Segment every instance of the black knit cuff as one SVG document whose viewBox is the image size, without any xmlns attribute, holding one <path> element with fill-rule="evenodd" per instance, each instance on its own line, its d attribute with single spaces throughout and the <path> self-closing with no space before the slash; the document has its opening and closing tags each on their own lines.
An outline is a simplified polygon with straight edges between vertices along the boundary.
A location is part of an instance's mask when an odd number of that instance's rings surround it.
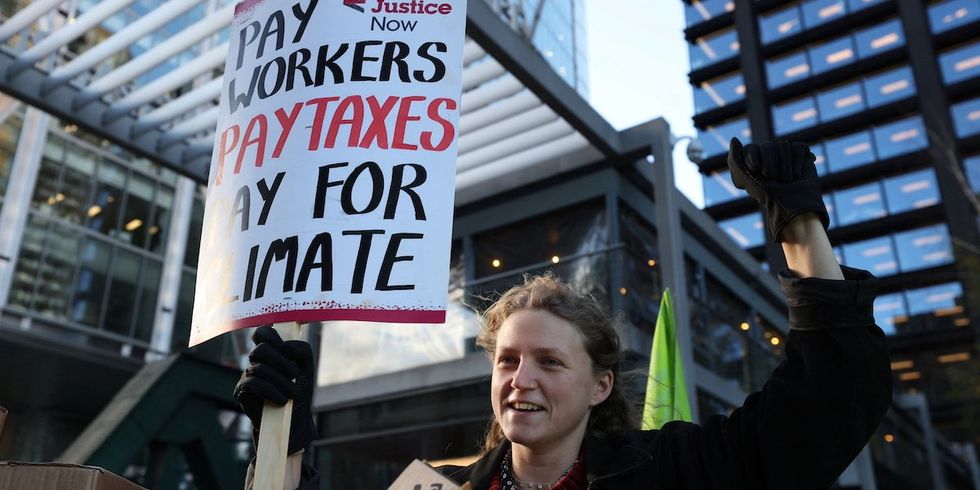
<svg viewBox="0 0 980 490">
<path fill-rule="evenodd" d="M 789 325 L 792 330 L 812 330 L 874 325 L 873 304 L 877 290 L 877 279 L 868 271 L 841 266 L 845 280 L 836 280 L 817 278 L 802 278 L 788 270 L 781 271 L 778 278 L 782 289 L 789 303 Z"/>
</svg>

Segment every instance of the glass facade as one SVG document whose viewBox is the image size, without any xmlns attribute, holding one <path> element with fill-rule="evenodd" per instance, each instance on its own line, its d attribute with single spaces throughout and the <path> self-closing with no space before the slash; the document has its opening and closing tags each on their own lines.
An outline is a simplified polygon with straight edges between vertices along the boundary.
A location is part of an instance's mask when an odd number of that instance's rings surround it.
<svg viewBox="0 0 980 490">
<path fill-rule="evenodd" d="M 737 34 L 734 29 L 728 29 L 711 35 L 698 38 L 694 43 L 689 45 L 690 57 L 690 66 L 693 71 L 734 57 L 738 55 L 740 51 L 740 46 L 738 41 Z"/>
<path fill-rule="evenodd" d="M 932 32 L 937 34 L 963 26 L 967 25 L 980 19 L 980 3 L 976 0 L 947 0 L 938 2 L 930 6 L 928 10 L 928 14 Z"/>
<path fill-rule="evenodd" d="M 685 12 L 686 24 L 688 27 L 699 24 L 730 12 L 733 12 L 735 7 L 734 0 L 692 0 L 688 3 L 685 3 Z"/>
<path fill-rule="evenodd" d="M 965 138 L 980 133 L 980 98 L 977 98 L 957 103 L 952 105 L 951 110 L 953 123 L 956 135 L 961 138 Z"/>
<path fill-rule="evenodd" d="M 701 83 L 694 91 L 695 105 L 695 111 L 699 113 L 726 106 L 745 98 L 745 87 L 743 78 L 741 73 L 734 73 Z"/>
<path fill-rule="evenodd" d="M 588 98 L 589 90 L 585 21 L 585 9 L 584 0 L 513 0 L 502 2 L 495 0 L 485 0 L 500 11 L 501 16 L 516 26 L 516 30 L 527 38 L 557 74 L 584 97 Z"/>
<path fill-rule="evenodd" d="M 709 126 L 704 129 L 699 131 L 699 140 L 704 147 L 704 154 L 705 158 L 724 154 L 728 152 L 729 144 L 732 137 L 738 137 L 743 144 L 747 144 L 752 141 L 752 137 L 747 118 L 743 117 L 723 122 L 719 124 Z"/>
<path fill-rule="evenodd" d="M 860 80 L 850 81 L 819 91 L 813 96 L 807 96 L 774 105 L 772 109 L 773 124 L 777 135 L 787 134 L 858 113 L 893 102 L 909 98 L 915 95 L 913 76 L 909 67 L 899 67 Z"/>
<path fill-rule="evenodd" d="M 744 249 L 759 246 L 763 244 L 765 240 L 765 233 L 764 225 L 761 213 L 755 213 L 747 215 L 741 216 L 725 220 L 718 223 L 722 230 L 726 232 L 740 247 Z"/>
<path fill-rule="evenodd" d="M 980 75 L 980 42 L 975 42 L 947 50 L 940 54 L 939 59 L 940 68 L 945 84 L 952 84 L 971 79 Z"/>
<path fill-rule="evenodd" d="M 732 186 L 722 157 L 724 146 L 708 130 L 739 122 L 768 134 L 753 134 L 755 140 L 805 139 L 812 150 L 830 220 L 830 239 L 840 263 L 868 270 L 883 279 L 874 310 L 876 321 L 890 335 L 901 337 L 902 350 L 916 351 L 915 358 L 936 358 L 931 351 L 939 345 L 972 352 L 965 329 L 956 335 L 950 330 L 974 327 L 975 293 L 959 278 L 977 275 L 975 259 L 961 256 L 959 243 L 975 241 L 977 215 L 970 191 L 980 197 L 980 101 L 974 88 L 980 77 L 980 0 L 924 0 L 914 7 L 890 0 L 755 0 L 755 25 L 734 23 L 742 40 L 754 38 L 736 68 L 727 64 L 703 75 L 694 69 L 690 78 L 695 90 L 710 77 L 717 83 L 723 70 L 742 75 L 745 80 L 762 79 L 762 92 L 748 95 L 758 98 L 741 113 L 731 108 L 714 112 L 710 94 L 696 94 L 697 123 L 707 150 L 701 167 L 706 208 L 720 227 L 763 265 L 769 257 L 759 214 L 747 214 L 749 202 Z M 944 388 L 948 372 L 938 368 L 933 372 L 896 372 L 896 389 L 927 394 L 930 402 L 950 407 L 969 398 L 976 389 L 976 382 L 956 393 Z M 887 445 L 875 455 L 877 465 L 893 468 L 896 461 Z M 702 27 L 697 33 L 705 38 L 727 34 L 730 24 L 719 21 L 713 33 Z M 941 131 L 945 110 L 952 125 L 952 135 Z M 920 26 L 925 19 L 929 31 L 903 27 Z M 915 74 L 939 74 L 921 81 Z M 963 174 L 949 171 L 951 165 L 961 166 Z M 724 359 L 725 349 L 715 348 L 715 355 Z"/>
<path fill-rule="evenodd" d="M 166 235 L 169 229 L 175 178 L 172 173 L 150 164 L 133 165 L 134 158 L 119 158 L 124 150 L 93 146 L 81 138 L 76 127 L 55 122 L 45 141 L 26 226 L 8 301 L 9 307 L 22 309 L 50 321 L 107 335 L 120 341 L 130 339 L 145 347 L 150 338 L 160 284 Z"/>
</svg>

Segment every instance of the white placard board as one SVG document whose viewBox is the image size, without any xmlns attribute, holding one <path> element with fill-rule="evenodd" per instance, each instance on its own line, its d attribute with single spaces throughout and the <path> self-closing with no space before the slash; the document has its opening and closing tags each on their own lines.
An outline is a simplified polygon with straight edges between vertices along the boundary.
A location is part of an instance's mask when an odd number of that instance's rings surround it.
<svg viewBox="0 0 980 490">
<path fill-rule="evenodd" d="M 406 468 L 403 472 L 388 488 L 388 490 L 458 490 L 461 488 L 453 482 L 436 471 L 426 463 L 416 459 Z"/>
<path fill-rule="evenodd" d="M 248 0 L 237 4 L 231 28 L 205 211 L 190 346 L 230 330 L 269 323 L 347 320 L 405 323 L 442 323 L 445 319 L 459 119 L 466 0 L 414 1 L 360 0 Z"/>
</svg>

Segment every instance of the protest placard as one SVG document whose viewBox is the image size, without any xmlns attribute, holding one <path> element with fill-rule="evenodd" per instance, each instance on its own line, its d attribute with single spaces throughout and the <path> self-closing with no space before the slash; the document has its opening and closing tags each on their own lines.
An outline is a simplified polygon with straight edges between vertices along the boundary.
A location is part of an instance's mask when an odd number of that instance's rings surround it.
<svg viewBox="0 0 980 490">
<path fill-rule="evenodd" d="M 460 487 L 436 471 L 426 463 L 416 459 L 410 464 L 388 488 L 388 490 L 459 490 Z"/>
<path fill-rule="evenodd" d="M 347 320 L 440 324 L 445 319 L 456 162 L 466 1 L 306 0 L 295 2 L 248 0 L 237 5 L 231 29 L 203 226 L 190 346 L 232 329 L 269 323 Z"/>
</svg>

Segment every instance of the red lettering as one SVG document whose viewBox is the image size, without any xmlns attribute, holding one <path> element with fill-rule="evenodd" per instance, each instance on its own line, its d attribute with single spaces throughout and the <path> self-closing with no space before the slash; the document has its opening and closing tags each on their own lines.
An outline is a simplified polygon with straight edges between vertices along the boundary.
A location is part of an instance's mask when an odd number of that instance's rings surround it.
<svg viewBox="0 0 980 490">
<path fill-rule="evenodd" d="M 382 105 L 379 105 L 377 98 L 373 96 L 369 96 L 366 100 L 371 114 L 371 123 L 365 132 L 364 137 L 358 146 L 362 148 L 369 148 L 372 142 L 376 141 L 379 148 L 384 149 L 388 149 L 388 140 L 386 120 L 398 101 L 398 96 L 389 96 Z"/>
<path fill-rule="evenodd" d="M 406 144 L 404 140 L 406 127 L 409 122 L 414 121 L 418 121 L 422 118 L 419 116 L 414 116 L 410 114 L 411 106 L 414 102 L 424 101 L 426 97 L 418 96 L 410 96 L 402 98 L 397 116 L 394 136 L 392 144 L 392 148 L 396 149 L 411 150 L 417 150 L 419 146 Z"/>
<path fill-rule="evenodd" d="M 339 100 L 339 97 L 326 97 L 324 98 L 320 98 L 312 99 L 306 102 L 307 106 L 312 105 L 316 105 L 316 112 L 314 118 L 308 149 L 311 151 L 317 150 L 319 145 L 323 122 L 325 115 L 327 106 L 330 102 Z"/>
<path fill-rule="evenodd" d="M 222 181 L 223 168 L 225 159 L 237 145 L 240 135 L 240 128 L 237 124 L 228 128 L 222 132 L 220 143 L 219 157 L 216 172 L 214 185 L 219 186 Z M 232 140 L 230 144 L 228 142 L 228 136 L 230 131 L 232 135 Z"/>
<path fill-rule="evenodd" d="M 438 12 L 439 14 L 446 15 L 450 14 L 452 11 L 452 5 L 447 3 L 444 3 L 439 5 Z"/>
<path fill-rule="evenodd" d="M 245 139 L 239 152 L 234 171 L 234 175 L 240 173 L 245 154 L 250 146 L 257 145 L 255 159 L 255 167 L 261 167 L 263 163 L 264 153 L 268 126 L 267 119 L 264 115 L 260 114 L 252 118 L 245 132 Z M 257 129 L 257 134 L 253 135 L 253 130 Z"/>
<path fill-rule="evenodd" d="M 281 107 L 274 113 L 282 129 L 273 152 L 272 157 L 277 159 L 281 154 L 282 150 L 296 121 L 303 104 L 301 103 L 296 103 L 288 115 L 286 113 Z"/>
<path fill-rule="evenodd" d="M 442 138 L 437 145 L 432 145 L 432 139 L 433 133 L 430 131 L 422 131 L 420 138 L 420 144 L 423 149 L 433 151 L 445 151 L 450 145 L 455 137 L 455 128 L 449 121 L 441 116 L 439 112 L 439 106 L 445 104 L 447 110 L 452 111 L 456 110 L 457 104 L 455 100 L 450 98 L 439 98 L 434 100 L 429 104 L 427 113 L 430 119 L 440 125 L 443 130 L 443 134 Z"/>
<path fill-rule="evenodd" d="M 334 148 L 339 130 L 342 125 L 349 125 L 349 131 L 348 146 L 353 147 L 357 146 L 364 117 L 363 102 L 361 96 L 348 96 L 343 99 L 334 113 L 324 144 L 324 148 Z M 353 109 L 353 113 L 350 118 L 344 118 L 349 109 Z"/>
</svg>

